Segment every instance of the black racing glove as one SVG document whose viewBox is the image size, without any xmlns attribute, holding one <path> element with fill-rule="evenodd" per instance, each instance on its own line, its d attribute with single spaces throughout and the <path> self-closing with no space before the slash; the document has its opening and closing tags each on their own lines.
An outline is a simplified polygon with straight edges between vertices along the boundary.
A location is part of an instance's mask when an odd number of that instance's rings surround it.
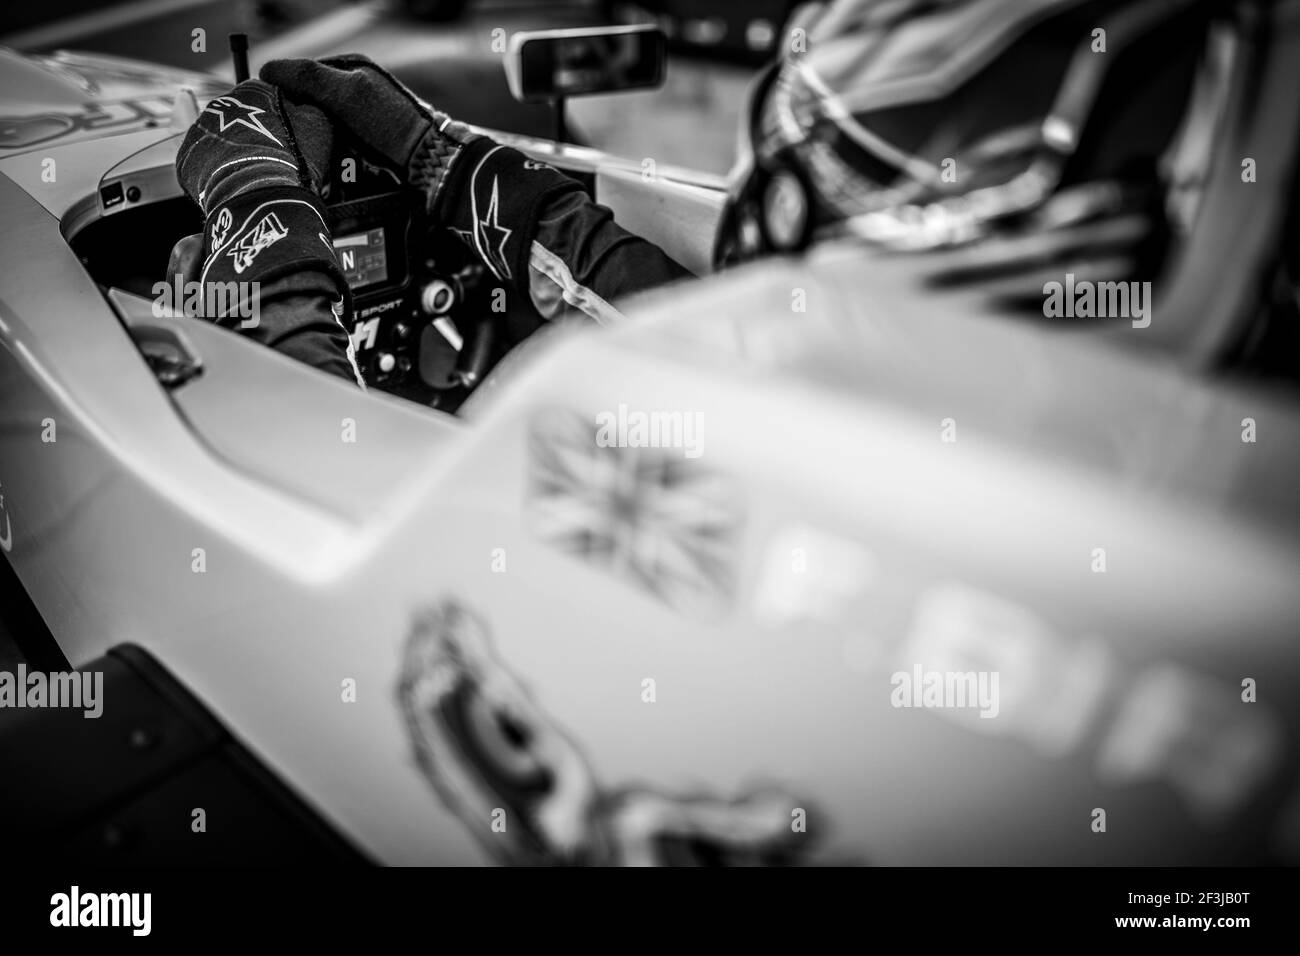
<svg viewBox="0 0 1300 956">
<path fill-rule="evenodd" d="M 222 296 L 204 296 L 204 303 L 219 302 L 208 318 L 305 362 L 360 382 L 343 319 L 350 313 L 350 294 L 336 257 L 319 194 L 330 161 L 333 135 L 329 120 L 316 107 L 287 103 L 281 91 L 260 80 L 247 80 L 206 105 L 181 144 L 175 164 L 179 183 L 204 212 L 205 224 L 200 250 L 174 250 L 173 266 L 189 255 L 199 260 L 197 280 L 206 292 L 223 283 Z"/>
<path fill-rule="evenodd" d="M 207 104 L 187 134 L 177 154 L 176 169 L 181 188 L 202 208 L 205 218 L 201 281 L 269 282 L 286 275 L 312 271 L 328 279 L 328 289 L 341 299 L 348 291 L 333 248 L 318 191 L 329 162 L 332 134 L 328 121 L 315 107 L 291 107 L 278 89 L 258 80 L 248 80 Z"/>
<path fill-rule="evenodd" d="M 518 151 L 501 145 L 429 106 L 391 75 L 364 56 L 353 54 L 317 60 L 273 60 L 262 67 L 260 77 L 284 91 L 291 100 L 318 106 L 352 137 L 372 150 L 408 184 L 424 194 L 427 210 L 435 221 L 456 231 L 476 252 L 497 277 L 527 287 L 527 264 L 539 217 L 548 203 L 557 196 L 582 189 L 580 184 L 547 165 L 532 161 Z"/>
</svg>

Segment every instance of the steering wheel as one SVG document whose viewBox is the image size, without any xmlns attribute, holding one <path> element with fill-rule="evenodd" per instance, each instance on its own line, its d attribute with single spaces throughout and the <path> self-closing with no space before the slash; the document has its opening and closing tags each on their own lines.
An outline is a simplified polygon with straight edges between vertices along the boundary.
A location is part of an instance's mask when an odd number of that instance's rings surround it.
<svg viewBox="0 0 1300 956">
<path fill-rule="evenodd" d="M 341 147 L 330 167 L 337 172 L 323 190 L 326 216 L 336 254 L 351 292 L 352 310 L 346 326 L 366 385 L 440 410 L 455 411 L 510 349 L 544 323 L 526 296 L 511 296 L 460 237 L 427 217 L 423 195 L 402 185 L 392 173 Z M 172 270 L 196 280 L 202 265 L 202 233 L 181 238 L 172 251 Z"/>
<path fill-rule="evenodd" d="M 333 168 L 339 171 L 325 189 L 326 210 L 335 249 L 352 293 L 353 305 L 349 331 L 361 372 L 368 385 L 438 409 L 455 411 L 507 351 L 543 323 L 528 301 L 516 302 L 501 285 L 461 238 L 426 216 L 423 196 L 401 185 L 391 173 L 360 158 L 342 153 Z"/>
</svg>

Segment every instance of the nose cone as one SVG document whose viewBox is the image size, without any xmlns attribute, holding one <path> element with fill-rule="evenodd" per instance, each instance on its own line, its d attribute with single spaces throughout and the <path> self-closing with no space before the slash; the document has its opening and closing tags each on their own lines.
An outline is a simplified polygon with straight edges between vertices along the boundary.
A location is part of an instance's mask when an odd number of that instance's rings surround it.
<svg viewBox="0 0 1300 956">
<path fill-rule="evenodd" d="M 96 90 L 93 82 L 70 71 L 57 68 L 47 61 L 29 58 L 9 50 L 0 50 L 0 90 L 4 91 L 3 111 L 6 115 L 75 110 L 96 100 Z"/>
</svg>

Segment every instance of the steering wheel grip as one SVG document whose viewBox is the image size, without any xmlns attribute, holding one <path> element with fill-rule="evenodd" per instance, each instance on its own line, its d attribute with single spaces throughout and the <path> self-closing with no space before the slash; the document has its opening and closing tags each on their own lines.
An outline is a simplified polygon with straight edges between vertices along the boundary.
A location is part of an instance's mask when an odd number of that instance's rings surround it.
<svg viewBox="0 0 1300 956">
<path fill-rule="evenodd" d="M 489 369 L 497 338 L 497 323 L 492 315 L 479 321 L 466 337 L 456 368 L 456 376 L 465 388 L 472 390 L 479 384 Z"/>
<path fill-rule="evenodd" d="M 166 273 L 167 281 L 172 281 L 179 274 L 183 283 L 197 282 L 201 274 L 203 259 L 203 251 L 204 237 L 203 233 L 196 233 L 184 237 L 175 243 L 170 253 Z"/>
</svg>

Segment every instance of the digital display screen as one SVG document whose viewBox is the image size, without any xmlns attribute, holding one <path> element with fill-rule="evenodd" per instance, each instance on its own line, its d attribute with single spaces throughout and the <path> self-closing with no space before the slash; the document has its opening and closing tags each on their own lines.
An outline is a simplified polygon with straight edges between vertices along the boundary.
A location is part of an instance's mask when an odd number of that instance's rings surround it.
<svg viewBox="0 0 1300 956">
<path fill-rule="evenodd" d="M 355 289 L 386 281 L 388 277 L 388 269 L 384 230 L 377 228 L 367 232 L 335 238 L 333 244 L 349 287 Z"/>
</svg>

